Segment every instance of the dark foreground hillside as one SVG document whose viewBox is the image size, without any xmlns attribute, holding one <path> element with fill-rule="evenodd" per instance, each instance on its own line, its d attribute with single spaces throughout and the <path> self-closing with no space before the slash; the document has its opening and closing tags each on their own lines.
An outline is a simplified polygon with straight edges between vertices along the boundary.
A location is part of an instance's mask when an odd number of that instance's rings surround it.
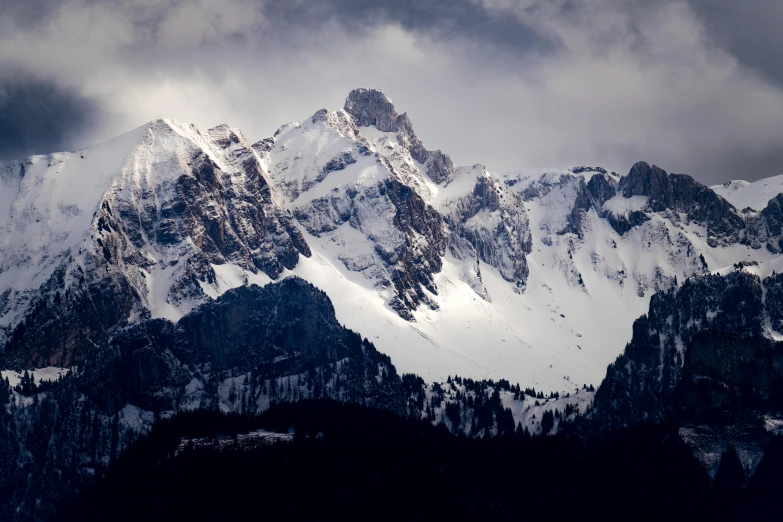
<svg viewBox="0 0 783 522">
<path fill-rule="evenodd" d="M 159 424 L 112 465 L 107 476 L 63 511 L 62 520 L 266 520 L 283 518 L 290 520 L 464 520 L 523 519 L 586 520 L 673 520 L 684 519 L 739 520 L 762 515 L 775 506 L 775 496 L 783 483 L 783 445 L 774 441 L 747 489 L 742 489 L 743 474 L 735 455 L 726 456 L 714 484 L 673 430 L 664 426 L 647 426 L 626 430 L 586 447 L 576 441 L 559 437 L 535 438 L 513 436 L 479 440 L 452 436 L 443 428 L 401 418 L 387 411 L 327 401 L 307 401 L 274 406 L 256 419 L 208 412 L 180 414 Z M 294 427 L 294 440 L 244 449 L 190 448 L 173 455 L 184 439 L 234 435 L 261 428 L 285 432 Z"/>
</svg>

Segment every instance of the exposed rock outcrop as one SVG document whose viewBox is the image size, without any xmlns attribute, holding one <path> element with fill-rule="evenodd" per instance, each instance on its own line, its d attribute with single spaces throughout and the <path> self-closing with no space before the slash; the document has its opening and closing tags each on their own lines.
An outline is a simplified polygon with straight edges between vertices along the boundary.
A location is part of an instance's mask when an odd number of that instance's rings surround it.
<svg viewBox="0 0 783 522">
<path fill-rule="evenodd" d="M 449 156 L 439 150 L 431 151 L 425 149 L 420 139 L 416 136 L 407 113 L 397 114 L 391 99 L 381 90 L 361 88 L 350 92 L 345 102 L 344 111 L 352 116 L 358 126 L 373 126 L 383 132 L 397 133 L 400 144 L 407 148 L 413 158 L 425 166 L 426 173 L 437 185 L 446 182 L 451 179 L 454 173 L 454 166 Z"/>
<path fill-rule="evenodd" d="M 497 269 L 503 278 L 513 283 L 518 291 L 524 290 L 529 272 L 526 257 L 532 250 L 532 240 L 529 228 L 529 222 L 521 197 L 488 173 L 482 165 L 460 168 L 456 175 L 474 183 L 472 190 L 452 199 L 441 202 L 439 207 L 451 231 L 449 248 L 454 257 L 460 260 L 469 260 L 463 279 L 474 288 L 480 280 L 480 272 L 473 270 L 473 260 L 479 260 Z M 486 290 L 479 290 L 479 295 L 486 298 Z"/>
<path fill-rule="evenodd" d="M 718 464 L 713 449 L 718 443 L 718 458 L 729 444 L 739 449 L 749 474 L 760 459 L 769 436 L 766 418 L 778 416 L 783 407 L 783 343 L 773 340 L 769 333 L 767 319 L 779 324 L 779 276 L 762 281 L 756 276 L 740 270 L 725 276 L 707 275 L 689 279 L 678 289 L 653 295 L 649 312 L 634 323 L 633 338 L 621 356 L 608 368 L 606 377 L 596 393 L 592 421 L 597 429 L 608 430 L 646 422 L 677 421 L 684 437 L 692 444 L 701 460 L 714 474 Z"/>
<path fill-rule="evenodd" d="M 359 89 L 350 93 L 344 111 L 320 111 L 304 123 L 285 126 L 270 141 L 258 146 L 270 175 L 281 188 L 297 221 L 314 237 L 327 238 L 340 247 L 337 257 L 348 270 L 360 273 L 381 292 L 391 291 L 386 302 L 403 318 L 413 320 L 413 311 L 423 303 L 434 308 L 435 304 L 428 294 L 437 294 L 433 276 L 441 270 L 446 241 L 443 219 L 424 197 L 429 195 L 425 178 L 416 163 L 425 155 L 437 165 L 439 160 L 424 149 L 412 130 L 407 116 L 397 114 L 390 100 L 380 91 Z M 361 130 L 369 126 L 383 133 L 395 133 L 391 136 L 373 134 L 363 135 Z M 366 238 L 363 244 L 356 244 L 355 232 Z"/>
<path fill-rule="evenodd" d="M 669 174 L 655 165 L 651 166 L 644 162 L 638 162 L 631 169 L 628 175 L 620 180 L 618 191 L 626 198 L 639 195 L 649 197 L 647 206 L 650 211 L 657 212 L 684 213 L 691 220 L 705 224 L 709 235 L 708 240 L 712 246 L 737 242 L 742 239 L 742 232 L 745 227 L 744 221 L 731 204 L 707 187 L 697 182 L 690 176 L 682 174 Z"/>
<path fill-rule="evenodd" d="M 766 241 L 766 245 L 767 249 L 774 253 L 783 253 L 783 194 L 778 194 L 768 202 L 767 206 L 760 212 L 764 220 L 764 236 L 762 236 Z"/>
</svg>

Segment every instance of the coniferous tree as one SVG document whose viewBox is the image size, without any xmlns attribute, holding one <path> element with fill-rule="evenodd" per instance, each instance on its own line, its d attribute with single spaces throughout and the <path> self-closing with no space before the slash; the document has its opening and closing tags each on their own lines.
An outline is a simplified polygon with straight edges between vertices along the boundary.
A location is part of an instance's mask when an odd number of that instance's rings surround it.
<svg viewBox="0 0 783 522">
<path fill-rule="evenodd" d="M 490 399 L 490 403 L 494 409 L 500 408 L 501 404 L 501 400 L 498 389 L 495 389 Z"/>
<path fill-rule="evenodd" d="M 541 425 L 542 429 L 541 433 L 543 436 L 547 435 L 551 431 L 554 426 L 554 413 L 550 410 L 548 410 L 543 413 L 541 421 Z"/>
<path fill-rule="evenodd" d="M 17 392 L 23 395 L 28 396 L 32 395 L 36 391 L 36 387 L 34 379 L 30 373 L 26 370 L 25 370 L 19 384 L 16 388 Z"/>
<path fill-rule="evenodd" d="M 460 424 L 461 416 L 461 410 L 459 402 L 446 402 L 445 412 L 448 419 L 452 422 L 455 432 L 458 428 Z"/>
<path fill-rule="evenodd" d="M 11 388 L 7 377 L 4 379 L 0 378 L 0 415 L 2 415 L 5 410 L 5 405 L 9 402 L 11 395 Z"/>
<path fill-rule="evenodd" d="M 715 479 L 715 491 L 718 497 L 726 501 L 729 501 L 738 495 L 742 489 L 745 482 L 745 472 L 735 448 L 730 444 L 722 456 Z"/>
</svg>

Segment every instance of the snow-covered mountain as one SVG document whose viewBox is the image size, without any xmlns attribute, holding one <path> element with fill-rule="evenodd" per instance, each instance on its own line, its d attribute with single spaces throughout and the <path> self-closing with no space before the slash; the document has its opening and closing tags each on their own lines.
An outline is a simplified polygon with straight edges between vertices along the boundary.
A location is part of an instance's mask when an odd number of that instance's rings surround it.
<svg viewBox="0 0 783 522">
<path fill-rule="evenodd" d="M 215 297 L 248 273 L 249 281 L 264 284 L 297 264 L 299 255 L 311 255 L 292 217 L 281 207 L 282 198 L 266 177 L 256 155 L 240 135 L 223 125 L 204 133 L 168 120 L 157 120 L 125 135 L 86 150 L 33 157 L 0 166 L 0 181 L 4 195 L 0 233 L 0 338 L 6 344 L 4 357 L 20 367 L 79 364 L 89 357 L 91 346 L 110 335 L 115 328 L 149 317 L 176 320 L 209 297 Z"/>
<path fill-rule="evenodd" d="M 341 276 L 308 278 L 335 298 L 339 318 L 377 343 L 403 369 L 441 380 L 449 374 L 506 377 L 550 389 L 569 389 L 573 383 L 599 382 L 606 366 L 630 338 L 632 321 L 646 311 L 651 294 L 695 274 L 751 259 L 763 261 L 773 257 L 773 251 L 757 249 L 771 234 L 753 230 L 731 205 L 688 176 L 671 175 L 641 162 L 624 177 L 600 168 L 579 167 L 561 171 L 502 174 L 488 172 L 482 165 L 452 168 L 447 156 L 432 173 L 407 116 L 398 114 L 388 98 L 378 91 L 358 90 L 350 94 L 343 111 L 320 111 L 311 119 L 284 127 L 262 147 L 269 174 L 285 195 L 286 203 L 306 231 L 316 258 Z M 399 204 L 385 186 L 402 184 L 418 193 L 420 207 Z M 433 226 L 429 206 L 442 216 L 442 231 Z M 388 312 L 390 308 L 409 321 L 406 325 Z M 441 260 L 435 255 L 446 243 Z"/>
<path fill-rule="evenodd" d="M 93 346 L 120 328 L 148 317 L 174 320 L 231 288 L 298 275 L 324 290 L 333 300 L 339 322 L 369 338 L 403 372 L 412 372 L 441 382 L 449 375 L 502 378 L 547 390 L 566 390 L 599 380 L 630 338 L 633 321 L 648 310 L 650 296 L 700 273 L 749 262 L 769 263 L 779 254 L 783 222 L 779 201 L 762 206 L 760 200 L 775 191 L 756 191 L 754 211 L 731 205 L 756 184 L 735 190 L 711 190 L 691 179 L 639 162 L 625 177 L 598 166 L 516 173 L 492 173 L 481 165 L 455 166 L 445 153 L 425 149 L 406 114 L 400 114 L 382 91 L 361 88 L 351 92 L 342 111 L 320 110 L 307 120 L 282 126 L 273 136 L 250 145 L 238 131 L 223 125 L 205 132 L 163 119 L 102 144 L 79 152 L 37 156 L 0 166 L 0 333 L 6 364 L 22 367 L 79 365 L 88 358 Z"/>
<path fill-rule="evenodd" d="M 225 124 L 207 131 L 161 119 L 92 148 L 0 163 L 0 370 L 15 392 L 0 382 L 0 457 L 16 464 L 0 481 L 16 495 L 0 509 L 46 510 L 102 473 L 121 450 L 163 416 L 198 408 L 247 413 L 262 411 L 274 402 L 320 397 L 357 402 L 438 423 L 469 436 L 548 433 L 576 417 L 602 429 L 670 418 L 690 407 L 681 426 L 708 465 L 734 435 L 717 429 L 713 438 L 693 435 L 716 427 L 698 417 L 715 409 L 703 399 L 715 396 L 730 406 L 728 428 L 752 418 L 751 438 L 735 438 L 752 468 L 767 437 L 770 407 L 779 405 L 779 343 L 783 338 L 783 177 L 705 187 L 690 177 L 639 162 L 625 175 L 597 166 L 495 174 L 480 164 L 458 166 L 443 152 L 425 148 L 408 117 L 381 90 L 352 90 L 342 110 L 322 110 L 254 144 Z M 747 354 L 773 364 L 731 373 Z M 751 409 L 743 394 L 746 386 L 762 391 Z M 37 390 L 33 383 L 68 374 L 72 376 Z M 62 469 L 79 470 L 60 480 Z"/>
<path fill-rule="evenodd" d="M 753 183 L 743 180 L 732 180 L 719 185 L 712 186 L 711 189 L 728 201 L 738 209 L 745 209 L 749 208 L 755 211 L 760 211 L 764 209 L 770 201 L 783 192 L 783 175 L 762 179 Z"/>
</svg>

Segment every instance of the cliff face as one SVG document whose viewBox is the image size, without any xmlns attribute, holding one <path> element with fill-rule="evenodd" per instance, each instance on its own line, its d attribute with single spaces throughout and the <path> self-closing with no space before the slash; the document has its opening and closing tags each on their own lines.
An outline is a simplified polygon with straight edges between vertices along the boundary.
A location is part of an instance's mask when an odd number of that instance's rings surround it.
<svg viewBox="0 0 783 522">
<path fill-rule="evenodd" d="M 369 337 L 405 371 L 436 380 L 457 374 L 486 378 L 498 376 L 562 391 L 574 385 L 599 382 L 602 369 L 628 340 L 633 320 L 646 310 L 651 295 L 691 276 L 744 261 L 769 262 L 783 237 L 780 196 L 764 191 L 770 198 L 742 209 L 690 178 L 639 162 L 624 177 L 601 167 L 578 166 L 561 171 L 497 174 L 480 165 L 456 166 L 440 151 L 426 149 L 406 114 L 398 113 L 389 97 L 377 89 L 351 90 L 341 111 L 320 110 L 303 121 L 282 126 L 273 136 L 250 145 L 238 130 L 222 125 L 206 131 L 161 119 L 111 141 L 74 153 L 55 153 L 0 165 L 0 209 L 0 367 L 10 369 L 84 364 L 115 333 L 147 318 L 176 321 L 194 308 L 232 288 L 251 284 L 264 285 L 292 273 L 309 280 L 335 297 L 340 320 Z M 487 353 L 473 349 L 478 342 L 489 346 Z M 598 318 L 586 319 L 587 308 Z M 409 322 L 401 326 L 394 314 Z"/>
<path fill-rule="evenodd" d="M 664 212 L 668 211 L 684 213 L 689 219 L 706 224 L 707 229 L 714 242 L 723 241 L 735 242 L 741 239 L 741 232 L 745 227 L 744 221 L 732 205 L 705 186 L 695 181 L 692 177 L 681 174 L 668 174 L 657 166 L 651 166 L 644 162 L 639 162 L 633 166 L 628 175 L 621 180 L 618 190 L 627 198 L 638 195 L 648 197 L 648 208 L 654 212 Z"/>
<path fill-rule="evenodd" d="M 1 517 L 28 519 L 51 516 L 56 507 L 89 485 L 96 476 L 101 476 L 120 452 L 152 426 L 156 420 L 182 410 L 207 409 L 250 414 L 265 410 L 271 403 L 321 397 L 370 405 L 405 416 L 408 406 L 401 380 L 388 357 L 377 352 L 372 344 L 338 324 L 329 297 L 299 278 L 287 278 L 279 283 L 238 288 L 200 306 L 175 324 L 164 319 L 147 319 L 116 331 L 93 350 L 90 359 L 73 375 L 29 396 L 12 393 L 10 405 L 0 404 L 0 490 L 7 493 L 0 504 Z"/>
<path fill-rule="evenodd" d="M 450 157 L 439 150 L 431 151 L 425 149 L 420 139 L 416 136 L 407 113 L 398 114 L 391 101 L 381 90 L 361 88 L 350 92 L 345 102 L 344 111 L 351 116 L 357 125 L 361 127 L 374 127 L 383 132 L 396 133 L 398 141 L 407 149 L 413 159 L 424 166 L 427 175 L 435 184 L 441 184 L 451 180 L 454 173 L 454 166 Z"/>
<path fill-rule="evenodd" d="M 683 214 L 686 220 L 701 224 L 706 228 L 708 245 L 712 248 L 734 244 L 742 244 L 756 250 L 764 246 L 771 252 L 776 254 L 781 252 L 780 242 L 783 237 L 782 217 L 783 197 L 780 193 L 765 201 L 764 206 L 757 210 L 750 208 L 738 209 L 710 188 L 699 183 L 689 176 L 682 174 L 669 174 L 655 165 L 651 166 L 644 162 L 639 162 L 633 166 L 628 175 L 620 180 L 618 191 L 626 198 L 641 196 L 648 198 L 645 210 L 672 215 Z"/>
<path fill-rule="evenodd" d="M 750 474 L 763 453 L 766 442 L 775 430 L 775 420 L 783 409 L 783 343 L 776 340 L 770 329 L 771 319 L 779 315 L 779 275 L 761 279 L 740 269 L 725 276 L 707 275 L 687 280 L 681 288 L 653 296 L 648 314 L 635 321 L 633 338 L 623 353 L 607 370 L 607 375 L 596 393 L 592 421 L 598 430 L 609 430 L 646 422 L 677 422 L 684 438 L 691 442 L 698 456 L 713 472 L 728 444 L 737 448 Z"/>
<path fill-rule="evenodd" d="M 529 270 L 526 256 L 532 251 L 532 240 L 528 217 L 521 197 L 487 172 L 481 164 L 457 169 L 453 184 L 463 187 L 462 191 L 456 191 L 438 199 L 436 204 L 450 230 L 449 240 L 449 250 L 456 259 L 465 261 L 462 276 L 484 299 L 488 299 L 476 267 L 478 260 L 496 269 L 506 281 L 513 283 L 516 291 L 523 292 L 526 286 Z"/>
<path fill-rule="evenodd" d="M 331 303 L 325 294 L 298 278 L 286 278 L 282 282 L 262 287 L 241 287 L 227 292 L 218 299 L 205 303 L 175 324 L 162 320 L 147 321 L 118 332 L 85 371 L 85 383 L 89 383 L 89 395 L 111 415 L 129 403 L 146 410 L 164 411 L 206 407 L 253 412 L 263 409 L 276 399 L 261 393 L 266 381 L 290 375 L 300 375 L 317 369 L 341 375 L 339 388 L 346 399 L 361 402 L 379 401 L 379 405 L 402 415 L 403 408 L 385 380 L 374 378 L 384 372 L 393 380 L 397 376 L 387 357 L 377 353 L 371 345 L 337 323 Z M 238 387 L 236 400 L 228 401 L 217 390 L 228 381 Z M 335 390 L 333 381 L 321 375 L 320 387 L 325 394 Z M 303 392 L 306 397 L 314 392 L 312 387 Z"/>
</svg>

